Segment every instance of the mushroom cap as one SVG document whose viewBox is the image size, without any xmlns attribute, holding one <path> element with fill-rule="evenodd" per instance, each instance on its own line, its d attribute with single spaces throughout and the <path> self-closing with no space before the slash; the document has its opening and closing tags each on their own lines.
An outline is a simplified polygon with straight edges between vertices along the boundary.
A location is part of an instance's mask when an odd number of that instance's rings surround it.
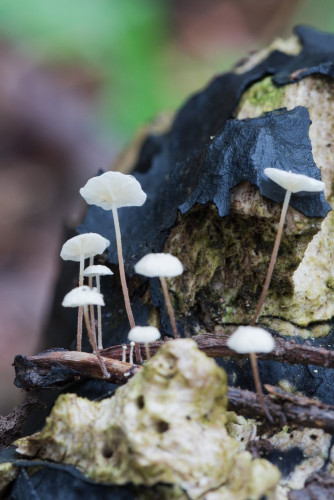
<svg viewBox="0 0 334 500">
<path fill-rule="evenodd" d="M 104 306 L 105 305 L 102 293 L 98 293 L 96 288 L 91 288 L 87 286 L 81 286 L 71 290 L 63 299 L 62 306 L 67 307 L 77 307 L 91 304 L 96 305 Z"/>
<path fill-rule="evenodd" d="M 63 246 L 60 255 L 63 260 L 81 261 L 79 260 L 82 254 L 84 259 L 103 253 L 110 244 L 109 240 L 100 235 L 96 233 L 86 233 L 74 237 L 66 241 Z"/>
<path fill-rule="evenodd" d="M 274 168 L 267 168 L 263 171 L 270 179 L 279 185 L 286 190 L 295 193 L 304 191 L 307 192 L 318 192 L 323 191 L 325 187 L 325 183 L 305 175 L 286 171 L 280 169 Z"/>
<path fill-rule="evenodd" d="M 137 342 L 147 343 L 152 342 L 160 338 L 160 334 L 159 330 L 155 327 L 149 326 L 136 326 L 130 330 L 129 335 L 128 333 L 128 338 L 130 341 Z"/>
<path fill-rule="evenodd" d="M 88 277 L 101 276 L 111 275 L 115 274 L 106 266 L 102 265 L 93 265 L 89 266 L 85 269 L 83 274 Z"/>
<path fill-rule="evenodd" d="M 106 210 L 110 210 L 114 208 L 119 208 L 129 206 L 139 206 L 143 205 L 147 197 L 142 189 L 140 184 L 133 176 L 124 174 L 119 172 L 107 172 L 103 174 L 89 179 L 84 187 L 80 189 L 80 193 L 87 203 L 91 205 L 94 204 Z"/>
<path fill-rule="evenodd" d="M 252 353 L 268 353 L 272 351 L 275 346 L 275 342 L 273 338 L 270 333 L 263 329 L 258 327 L 246 326 L 239 326 L 235 331 L 229 338 L 227 342 L 227 346 L 231 349 L 241 354 Z"/>
<path fill-rule="evenodd" d="M 172 277 L 177 276 L 183 273 L 183 266 L 178 258 L 168 253 L 151 253 L 146 255 L 135 265 L 135 269 L 136 273 L 149 277 Z"/>
</svg>

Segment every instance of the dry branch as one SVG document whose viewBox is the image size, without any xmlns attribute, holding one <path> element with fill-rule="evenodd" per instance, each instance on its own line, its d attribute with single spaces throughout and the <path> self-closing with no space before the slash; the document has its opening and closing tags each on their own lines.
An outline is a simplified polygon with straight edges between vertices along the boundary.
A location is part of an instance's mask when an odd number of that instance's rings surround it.
<svg viewBox="0 0 334 500">
<path fill-rule="evenodd" d="M 302 364 L 306 365 L 311 364 L 321 366 L 328 368 L 334 368 L 334 352 L 326 349 L 303 344 L 297 344 L 294 340 L 288 341 L 276 336 L 275 341 L 276 345 L 273 351 L 267 354 L 258 354 L 258 359 L 269 359 L 290 364 Z M 208 333 L 192 337 L 197 343 L 199 348 L 205 352 L 209 357 L 220 357 L 247 358 L 247 355 L 239 354 L 229 349 L 226 344 L 229 335 L 221 334 L 217 335 Z M 118 345 L 103 350 L 101 353 L 104 357 L 110 357 L 116 359 L 122 359 L 122 346 Z M 158 341 L 150 344 L 151 353 L 154 354 L 163 343 L 165 341 Z M 145 360 L 145 352 L 143 344 L 141 347 L 141 354 Z"/>
<path fill-rule="evenodd" d="M 17 356 L 14 363 L 17 377 L 15 382 L 21 387 L 27 389 L 57 385 L 57 381 L 68 382 L 78 375 L 102 379 L 102 375 L 96 356 L 92 354 L 73 351 L 62 351 L 50 351 L 30 357 Z M 265 396 L 265 402 L 275 425 L 281 426 L 287 424 L 322 429 L 327 432 L 334 433 L 334 406 L 326 405 L 318 401 L 284 392 L 281 388 L 265 385 L 270 396 Z M 255 393 L 237 388 L 230 387 L 228 393 L 229 409 L 245 416 L 263 419 L 262 409 Z M 117 346 L 112 348 L 101 351 L 107 368 L 111 375 L 108 381 L 120 384 L 125 383 L 129 377 L 141 370 L 140 366 L 127 363 L 106 356 L 107 353 L 116 355 L 121 347 Z M 213 340 L 218 341 L 211 338 L 210 352 L 222 352 L 221 345 L 213 346 Z M 155 342 L 152 350 L 157 350 L 159 342 Z"/>
<path fill-rule="evenodd" d="M 265 385 L 270 395 L 265 397 L 265 402 L 274 422 L 278 426 L 287 425 L 301 426 L 309 428 L 319 428 L 329 433 L 334 433 L 334 406 L 326 405 L 318 401 L 284 392 L 281 388 Z M 255 393 L 237 388 L 230 387 L 228 393 L 229 409 L 247 417 L 263 418 L 262 410 Z"/>
<path fill-rule="evenodd" d="M 97 358 L 94 354 L 74 351 L 55 350 L 53 351 L 46 351 L 30 357 L 18 355 L 14 360 L 14 365 L 16 373 L 15 385 L 24 389 L 30 389 L 38 387 L 50 387 L 63 384 L 68 382 L 77 376 L 81 376 L 102 379 L 103 377 Z M 107 370 L 110 374 L 110 378 L 105 380 L 112 383 L 121 384 L 126 383 L 129 377 L 133 376 L 142 367 L 113 359 L 103 357 Z"/>
</svg>

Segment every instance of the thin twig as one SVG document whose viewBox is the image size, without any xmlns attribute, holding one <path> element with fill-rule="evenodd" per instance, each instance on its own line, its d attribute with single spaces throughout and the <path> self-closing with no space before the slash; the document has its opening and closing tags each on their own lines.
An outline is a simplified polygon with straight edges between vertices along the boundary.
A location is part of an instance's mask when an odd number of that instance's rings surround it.
<svg viewBox="0 0 334 500">
<path fill-rule="evenodd" d="M 321 347 L 316 347 L 305 344 L 297 344 L 294 340 L 288 341 L 275 336 L 275 347 L 272 352 L 264 354 L 258 354 L 258 359 L 270 359 L 276 361 L 284 362 L 288 364 L 301 364 L 306 365 L 311 364 L 328 368 L 334 368 L 334 351 L 328 350 Z M 199 348 L 210 357 L 222 357 L 243 358 L 247 359 L 248 355 L 236 353 L 227 347 L 227 341 L 229 336 L 225 334 L 216 334 L 207 333 L 195 336 L 192 339 L 197 342 Z M 118 345 L 101 350 L 102 356 L 118 359 L 122 359 L 122 345 Z M 150 347 L 151 355 L 155 354 L 159 348 L 165 341 L 171 339 L 165 338 L 165 340 L 150 343 Z M 145 357 L 145 350 L 143 345 L 141 345 L 141 354 Z"/>
<path fill-rule="evenodd" d="M 43 376 L 47 378 L 52 367 L 61 365 L 68 369 L 67 383 L 78 374 L 99 379 L 103 378 L 97 357 L 93 354 L 74 351 L 50 351 L 26 358 L 17 355 L 14 363 L 21 387 L 28 389 L 39 387 L 43 387 Z M 326 405 L 318 401 L 284 392 L 280 388 L 267 385 L 265 387 L 270 395 L 264 396 L 264 400 L 275 426 L 281 426 L 286 424 L 314 428 L 319 428 L 330 433 L 334 433 L 334 406 Z M 263 411 L 256 393 L 238 388 L 228 387 L 228 409 L 236 412 L 247 417 L 255 417 L 263 420 Z M 104 357 L 103 360 L 111 376 L 107 381 L 120 384 L 124 383 L 133 375 L 143 369 L 142 367 Z"/>
</svg>

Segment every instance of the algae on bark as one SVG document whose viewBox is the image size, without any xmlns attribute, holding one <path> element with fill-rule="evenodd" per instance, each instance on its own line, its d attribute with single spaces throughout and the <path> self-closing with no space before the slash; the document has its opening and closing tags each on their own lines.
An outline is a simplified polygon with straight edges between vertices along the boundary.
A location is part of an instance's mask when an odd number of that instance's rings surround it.
<svg viewBox="0 0 334 500">
<path fill-rule="evenodd" d="M 100 482 L 127 483 L 153 485 L 162 482 L 179 485 L 194 499 L 206 498 L 211 490 L 220 491 L 223 499 L 225 494 L 232 500 L 256 499 L 275 487 L 281 476 L 275 466 L 262 459 L 253 460 L 249 452 L 240 450 L 238 443 L 228 435 L 225 425 L 227 421 L 226 374 L 215 362 L 200 352 L 194 341 L 181 339 L 166 343 L 144 368 L 143 370 L 117 391 L 115 396 L 99 402 L 91 402 L 72 394 L 63 395 L 59 397 L 42 431 L 29 437 L 17 441 L 18 451 L 23 454 L 75 465 L 90 478 Z"/>
<path fill-rule="evenodd" d="M 195 310 L 201 328 L 211 329 L 218 324 L 244 324 L 249 322 L 254 305 L 254 298 L 258 296 L 261 290 L 274 242 L 280 210 L 280 205 L 260 196 L 257 188 L 245 182 L 232 189 L 230 214 L 220 219 L 214 205 L 195 207 L 185 215 L 179 215 L 177 223 L 172 229 L 163 250 L 173 253 L 183 260 L 186 272 L 181 276 L 169 282 L 176 308 L 183 317 L 191 316 Z M 269 292 L 259 321 L 287 335 L 299 335 L 303 337 L 327 335 L 331 328 L 330 321 L 334 314 L 333 264 L 334 260 L 334 211 L 330 211 L 324 219 L 307 217 L 297 210 L 289 207 L 281 246 Z M 331 78 L 320 76 L 310 76 L 292 85 L 277 87 L 269 76 L 251 86 L 242 97 L 236 112 L 237 119 L 253 118 L 280 107 L 291 109 L 299 105 L 307 106 L 312 120 L 310 135 L 314 159 L 321 172 L 326 186 L 325 195 L 328 202 L 334 205 L 334 160 L 332 138 L 334 127 L 334 83 Z"/>
</svg>

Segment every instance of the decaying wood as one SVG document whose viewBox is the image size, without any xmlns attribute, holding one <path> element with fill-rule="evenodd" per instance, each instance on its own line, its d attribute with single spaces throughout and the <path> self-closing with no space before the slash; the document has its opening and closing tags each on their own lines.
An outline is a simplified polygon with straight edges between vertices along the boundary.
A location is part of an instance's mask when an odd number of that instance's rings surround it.
<svg viewBox="0 0 334 500">
<path fill-rule="evenodd" d="M 19 387 L 25 389 L 30 389 L 38 387 L 50 387 L 59 384 L 66 383 L 77 376 L 82 376 L 100 379 L 104 378 L 95 354 L 82 352 L 61 350 L 52 350 L 43 352 L 31 357 L 27 357 L 19 355 L 15 357 L 14 363 L 16 374 L 15 384 Z M 102 357 L 111 378 L 105 380 L 112 383 L 122 384 L 141 369 L 140 366 L 122 362 L 116 359 L 106 358 Z"/>
<path fill-rule="evenodd" d="M 41 408 L 45 405 L 42 402 L 35 398 L 30 397 L 26 397 L 26 399 L 9 414 L 5 416 L 0 416 L 0 449 L 3 449 L 9 446 L 16 439 L 21 435 L 21 429 L 27 417 L 31 411 L 35 408 Z"/>
<path fill-rule="evenodd" d="M 59 374 L 63 376 L 62 381 L 68 382 L 81 375 L 99 379 L 103 378 L 96 356 L 92 354 L 73 351 L 48 351 L 31 357 L 17 356 L 14 363 L 17 376 L 16 383 L 21 387 L 28 389 L 39 387 L 49 387 L 56 384 Z M 334 406 L 326 405 L 318 401 L 284 392 L 280 388 L 267 385 L 265 387 L 269 394 L 265 399 L 267 407 L 275 425 L 281 426 L 286 424 L 293 425 L 299 425 L 312 428 L 320 428 L 329 433 L 334 433 Z M 230 387 L 228 392 L 229 408 L 244 416 L 263 419 L 263 413 L 256 394 L 250 391 Z M 102 352 L 107 369 L 111 375 L 108 381 L 120 384 L 125 383 L 129 377 L 141 370 L 140 366 L 127 363 L 105 356 L 107 349 Z M 109 348 L 109 356 L 112 351 L 116 353 L 119 347 Z M 55 380 L 52 381 L 51 368 L 55 369 Z M 43 386 L 43 376 L 46 380 Z M 155 350 L 159 347 L 155 345 Z"/>
<path fill-rule="evenodd" d="M 290 491 L 288 495 L 288 500 L 329 500 L 334 498 L 334 477 L 324 471 L 320 471 L 312 474 L 305 482 L 304 488 Z"/>
<path fill-rule="evenodd" d="M 334 351 L 327 350 L 323 348 L 316 347 L 305 344 L 299 344 L 292 340 L 290 342 L 276 336 L 275 341 L 275 348 L 272 352 L 265 354 L 258 354 L 258 359 L 269 359 L 290 364 L 302 364 L 306 365 L 311 364 L 321 366 L 328 368 L 334 368 Z M 227 341 L 229 336 L 225 334 L 218 334 L 205 333 L 192 338 L 197 342 L 199 348 L 205 352 L 209 357 L 222 357 L 247 358 L 247 355 L 238 354 L 227 347 Z M 104 357 L 110 357 L 116 359 L 122 359 L 122 346 L 118 345 L 103 350 L 101 353 Z M 167 338 L 163 341 L 152 342 L 150 345 L 151 354 L 154 354 Z M 141 350 L 142 357 L 145 359 L 145 350 L 143 344 Z"/>
<path fill-rule="evenodd" d="M 266 385 L 265 386 L 270 395 L 265 397 L 265 402 L 275 424 L 281 426 L 286 424 L 311 428 L 319 428 L 329 433 L 334 433 L 334 406 L 324 404 L 318 401 L 308 398 L 294 395 L 286 392 L 277 387 Z M 262 410 L 255 393 L 237 388 L 230 387 L 228 393 L 229 409 L 235 411 L 239 414 L 249 417 L 258 417 L 263 418 Z"/>
</svg>

